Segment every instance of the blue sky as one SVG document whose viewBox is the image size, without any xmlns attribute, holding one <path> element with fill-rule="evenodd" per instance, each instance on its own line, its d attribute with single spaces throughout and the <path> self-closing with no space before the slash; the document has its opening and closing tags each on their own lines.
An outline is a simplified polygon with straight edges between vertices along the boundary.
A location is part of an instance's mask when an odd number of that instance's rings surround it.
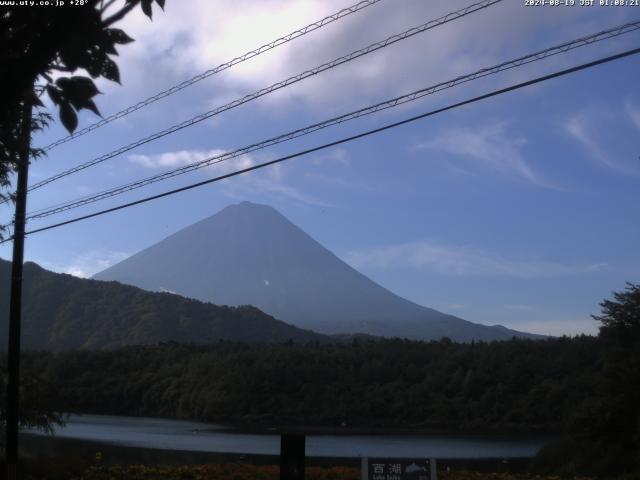
<svg viewBox="0 0 640 480">
<path fill-rule="evenodd" d="M 246 200 L 272 205 L 341 258 L 392 291 L 411 300 L 472 321 L 549 334 L 595 333 L 590 314 L 599 313 L 598 303 L 628 281 L 639 282 L 640 255 L 640 57 L 630 58 L 452 111 L 381 134 L 155 202 L 28 237 L 25 257 L 56 271 L 88 276 L 233 203 Z M 391 97 L 635 19 L 640 15 L 638 7 L 525 7 L 520 0 L 506 0 L 479 13 L 435 29 L 225 113 L 33 192 L 29 199 L 29 211 L 99 191 L 221 152 L 230 150 Z M 122 86 L 100 81 L 99 109 L 106 115 L 346 6 L 346 1 L 173 0 L 150 21 L 136 13 L 121 24 L 137 43 L 121 47 Z M 31 167 L 32 183 L 183 120 L 366 45 L 472 3 L 468 1 L 383 0 L 376 5 L 207 80 L 125 118 L 57 148 Z M 449 90 L 421 100 L 250 155 L 216 168 L 207 168 L 90 206 L 30 223 L 30 229 L 204 179 L 391 122 L 558 69 L 640 45 L 640 33 L 633 33 Z M 47 144 L 65 134 L 57 124 L 34 139 L 35 145 Z M 96 121 L 94 115 L 82 113 L 80 127 Z M 2 245 L 0 255 L 9 259 L 10 246 Z"/>
</svg>

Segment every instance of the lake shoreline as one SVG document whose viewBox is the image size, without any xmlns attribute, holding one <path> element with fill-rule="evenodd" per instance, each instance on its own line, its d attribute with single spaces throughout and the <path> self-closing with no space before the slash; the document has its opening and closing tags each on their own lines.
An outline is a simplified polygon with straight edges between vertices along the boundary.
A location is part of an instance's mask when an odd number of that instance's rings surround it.
<svg viewBox="0 0 640 480">
<path fill-rule="evenodd" d="M 135 419 L 142 418 L 175 421 L 182 421 L 208 424 L 212 426 L 202 431 L 261 435 L 288 434 L 351 436 L 364 435 L 441 436 L 477 436 L 498 438 L 509 437 L 538 437 L 547 438 L 559 436 L 560 432 L 542 428 L 524 428 L 516 426 L 489 429 L 485 428 L 457 427 L 452 425 L 410 426 L 372 426 L 350 425 L 343 426 L 337 425 L 307 425 L 270 422 L 248 422 L 210 421 L 185 417 L 181 418 L 154 416 L 155 417 L 118 414 L 74 411 L 65 413 L 64 415 L 90 416 L 115 416 Z"/>
<path fill-rule="evenodd" d="M 277 455 L 280 450 L 280 435 L 284 433 L 306 434 L 306 455 L 321 457 L 344 457 L 351 458 L 393 455 L 400 457 L 422 456 L 427 455 L 436 458 L 532 458 L 551 437 L 516 435 L 505 435 L 419 434 L 414 431 L 404 435 L 378 431 L 374 434 L 365 434 L 355 430 L 341 430 L 339 435 L 327 430 L 292 429 L 269 430 L 258 433 L 248 433 L 221 425 L 143 417 L 133 417 L 90 415 L 69 415 L 66 425 L 55 430 L 55 439 L 68 439 L 81 442 L 98 442 L 126 447 L 211 453 L 231 453 L 245 455 Z M 45 437 L 42 432 L 28 430 L 24 432 Z"/>
</svg>

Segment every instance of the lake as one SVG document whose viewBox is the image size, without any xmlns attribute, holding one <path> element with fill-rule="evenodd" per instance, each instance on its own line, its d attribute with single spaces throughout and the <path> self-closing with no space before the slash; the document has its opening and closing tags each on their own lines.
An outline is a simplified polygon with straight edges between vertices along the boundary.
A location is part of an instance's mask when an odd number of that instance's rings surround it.
<svg viewBox="0 0 640 480">
<path fill-rule="evenodd" d="M 121 446 L 180 451 L 270 455 L 279 455 L 280 437 L 275 434 L 255 434 L 236 432 L 218 425 L 196 422 L 149 418 L 94 415 L 70 415 L 65 427 L 55 429 L 57 438 L 99 442 Z M 448 435 L 314 435 L 306 436 L 306 455 L 314 457 L 335 457 L 352 458 L 365 456 L 372 457 L 412 457 L 481 459 L 486 458 L 515 458 L 532 457 L 549 438 L 530 436 Z M 28 430 L 32 434 L 43 435 L 36 431 Z"/>
</svg>

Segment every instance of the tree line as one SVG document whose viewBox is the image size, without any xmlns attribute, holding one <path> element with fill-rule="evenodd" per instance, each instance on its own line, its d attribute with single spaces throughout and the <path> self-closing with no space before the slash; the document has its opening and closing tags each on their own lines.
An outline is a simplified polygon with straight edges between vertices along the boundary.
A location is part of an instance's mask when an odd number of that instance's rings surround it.
<svg viewBox="0 0 640 480">
<path fill-rule="evenodd" d="M 376 341 L 358 339 L 343 344 L 309 343 L 250 344 L 226 341 L 205 345 L 166 343 L 150 346 L 131 346 L 97 351 L 29 352 L 23 356 L 23 372 L 43 394 L 31 396 L 31 414 L 45 427 L 51 411 L 147 416 L 197 420 L 256 427 L 301 425 L 337 427 L 344 425 L 370 428 L 473 432 L 556 432 L 556 439 L 541 449 L 534 466 L 541 473 L 608 476 L 640 471 L 640 285 L 630 285 L 602 303 L 600 335 L 531 340 L 519 339 L 503 342 L 457 344 L 447 339 L 425 342 L 391 339 Z"/>
<path fill-rule="evenodd" d="M 227 342 L 204 346 L 167 343 L 154 346 L 136 346 L 103 351 L 38 352 L 27 354 L 24 359 L 25 368 L 37 372 L 49 384 L 56 385 L 68 411 L 107 414 L 150 416 L 255 425 L 308 425 L 428 428 L 473 431 L 559 431 L 565 417 L 581 400 L 586 388 L 595 383 L 593 351 L 598 349 L 598 340 L 585 336 L 572 339 L 557 339 L 544 341 L 514 340 L 506 342 L 458 344 L 446 340 L 426 343 L 401 340 L 355 341 L 348 345 L 312 343 L 304 345 L 295 344 L 255 345 Z"/>
</svg>

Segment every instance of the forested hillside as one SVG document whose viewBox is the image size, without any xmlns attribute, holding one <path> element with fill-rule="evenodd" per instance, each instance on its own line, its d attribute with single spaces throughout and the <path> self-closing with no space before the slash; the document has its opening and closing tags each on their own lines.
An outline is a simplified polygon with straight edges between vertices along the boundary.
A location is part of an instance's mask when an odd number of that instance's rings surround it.
<svg viewBox="0 0 640 480">
<path fill-rule="evenodd" d="M 167 293 L 154 293 L 117 283 L 83 279 L 48 271 L 33 263 L 26 263 L 24 270 L 22 346 L 27 349 L 61 350 L 83 348 L 102 348 L 141 344 L 153 344 L 168 340 L 191 343 L 210 343 L 222 339 L 247 342 L 284 342 L 290 339 L 295 342 L 320 341 L 327 340 L 324 336 L 286 324 L 251 306 L 233 307 L 219 306 Z M 6 349 L 10 263 L 0 259 L 0 349 Z"/>
</svg>

